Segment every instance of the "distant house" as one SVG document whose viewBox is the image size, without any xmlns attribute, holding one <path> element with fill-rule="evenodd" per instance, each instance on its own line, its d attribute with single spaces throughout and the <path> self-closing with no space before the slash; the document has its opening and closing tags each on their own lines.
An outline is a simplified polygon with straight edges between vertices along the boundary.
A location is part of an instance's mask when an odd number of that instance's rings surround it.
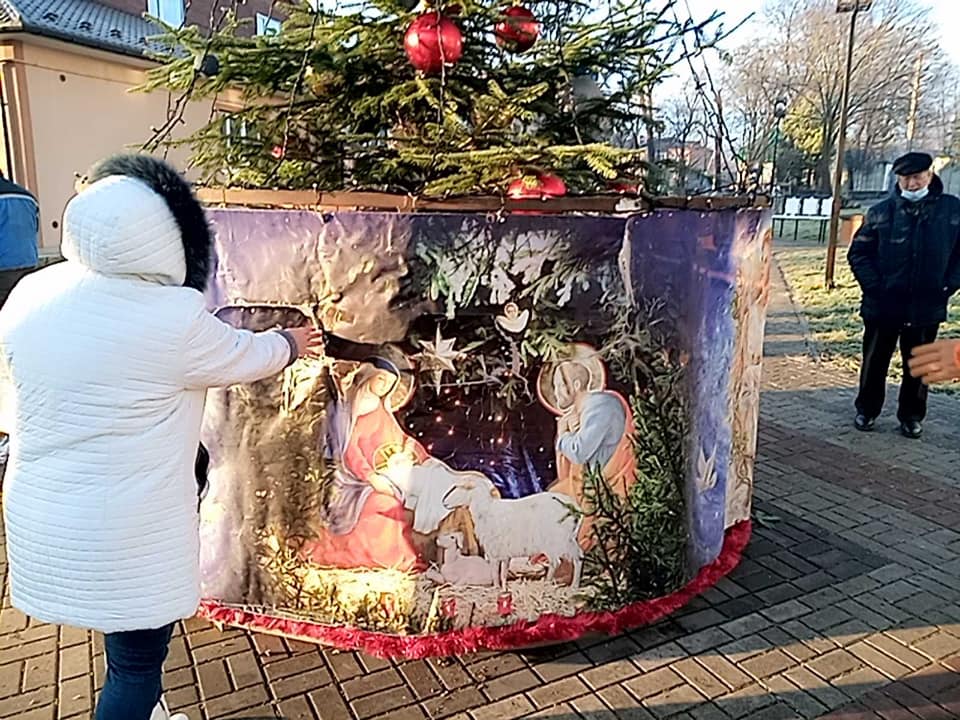
<svg viewBox="0 0 960 720">
<path fill-rule="evenodd" d="M 207 26 L 214 0 L 108 0 L 0 0 L 0 91 L 2 95 L 0 166 L 6 176 L 29 188 L 39 199 L 41 211 L 41 254 L 55 254 L 59 245 L 62 210 L 74 191 L 75 177 L 103 156 L 137 147 L 150 136 L 150 128 L 162 125 L 175 98 L 165 92 L 146 94 L 128 92 L 145 80 L 145 72 L 156 64 L 146 56 L 161 28 L 142 17 L 146 12 L 174 26 L 184 23 Z M 238 15 L 251 19 L 260 33 L 275 32 L 279 19 L 269 16 L 271 0 L 249 0 L 239 5 Z M 205 124 L 212 108 L 208 106 L 189 106 L 178 135 Z"/>
<path fill-rule="evenodd" d="M 655 142 L 656 161 L 669 170 L 667 185 L 670 192 L 700 192 L 708 190 L 713 187 L 714 163 L 714 150 L 695 140 L 682 141 L 675 138 L 658 138 Z"/>
</svg>

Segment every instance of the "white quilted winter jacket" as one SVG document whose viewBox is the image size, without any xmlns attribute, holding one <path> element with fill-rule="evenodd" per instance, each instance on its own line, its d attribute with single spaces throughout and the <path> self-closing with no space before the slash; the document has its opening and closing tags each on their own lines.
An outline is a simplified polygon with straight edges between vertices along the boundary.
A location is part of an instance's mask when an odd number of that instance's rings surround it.
<svg viewBox="0 0 960 720">
<path fill-rule="evenodd" d="M 287 339 L 274 331 L 257 335 L 224 325 L 206 311 L 201 292 L 183 287 L 187 264 L 178 226 L 165 201 L 145 184 L 128 177 L 108 177 L 73 199 L 64 217 L 63 254 L 67 261 L 35 273 L 18 284 L 0 314 L 0 363 L 6 375 L 4 413 L 11 440 L 9 464 L 3 488 L 12 603 L 23 612 L 42 621 L 112 632 L 160 627 L 195 613 L 199 599 L 197 489 L 194 472 L 205 389 L 257 380 L 283 370 L 292 354 Z"/>
</svg>

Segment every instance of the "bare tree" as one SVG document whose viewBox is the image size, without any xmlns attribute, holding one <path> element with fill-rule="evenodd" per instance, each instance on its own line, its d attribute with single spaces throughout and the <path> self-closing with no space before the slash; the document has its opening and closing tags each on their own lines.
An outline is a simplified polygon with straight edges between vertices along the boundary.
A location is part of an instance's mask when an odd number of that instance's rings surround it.
<svg viewBox="0 0 960 720">
<path fill-rule="evenodd" d="M 954 88 L 953 95 L 949 107 L 945 110 L 945 114 L 948 119 L 948 127 L 946 133 L 946 139 L 945 151 L 952 159 L 960 159 L 960 81 L 958 81 Z"/>
<path fill-rule="evenodd" d="M 842 80 L 850 16 L 837 14 L 835 0 L 774 0 L 763 17 L 770 33 L 735 52 L 726 77 L 726 87 L 737 114 L 743 156 L 757 161 L 766 156 L 774 125 L 773 104 L 777 95 L 785 92 L 792 101 L 783 127 L 793 146 L 806 153 L 813 162 L 817 187 L 828 190 L 838 136 Z M 912 115 L 926 140 L 930 123 L 939 122 L 936 107 L 942 100 L 946 81 L 953 70 L 937 40 L 937 32 L 926 10 L 912 0 L 879 0 L 871 13 L 858 17 L 854 66 L 851 79 L 849 136 L 852 148 L 864 154 L 876 153 L 893 144 L 906 144 L 907 122 Z"/>
<path fill-rule="evenodd" d="M 737 137 L 740 164 L 748 168 L 757 165 L 765 159 L 772 144 L 776 120 L 774 114 L 776 99 L 787 91 L 787 85 L 779 74 L 767 72 L 768 63 L 777 61 L 771 48 L 765 48 L 749 52 L 745 49 L 738 50 L 732 57 L 731 70 L 724 79 L 724 92 L 727 97 L 733 131 Z"/>
<path fill-rule="evenodd" d="M 687 190 L 690 169 L 697 169 L 706 174 L 707 168 L 702 166 L 703 149 L 709 134 L 705 106 L 693 87 L 688 86 L 679 94 L 667 100 L 660 111 L 661 122 L 667 138 L 674 149 L 666 159 L 672 161 L 676 174 L 676 189 L 683 191 Z"/>
</svg>

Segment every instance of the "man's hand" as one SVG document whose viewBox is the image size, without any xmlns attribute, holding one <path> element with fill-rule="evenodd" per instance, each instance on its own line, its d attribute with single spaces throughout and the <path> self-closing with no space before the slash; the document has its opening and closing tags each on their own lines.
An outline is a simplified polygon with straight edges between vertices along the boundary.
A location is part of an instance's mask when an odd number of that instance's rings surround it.
<svg viewBox="0 0 960 720">
<path fill-rule="evenodd" d="M 575 411 L 569 411 L 558 419 L 558 434 L 562 435 L 568 433 L 576 433 L 579 429 L 579 417 Z"/>
<path fill-rule="evenodd" d="M 311 326 L 306 326 L 295 328 L 289 328 L 285 330 L 294 341 L 297 347 L 297 354 L 299 358 L 308 357 L 317 357 L 323 355 L 324 351 L 324 346 L 323 331 Z"/>
<path fill-rule="evenodd" d="M 910 371 L 914 378 L 919 378 L 927 385 L 960 379 L 960 340 L 947 339 L 914 348 L 910 362 L 909 360 Z"/>
</svg>

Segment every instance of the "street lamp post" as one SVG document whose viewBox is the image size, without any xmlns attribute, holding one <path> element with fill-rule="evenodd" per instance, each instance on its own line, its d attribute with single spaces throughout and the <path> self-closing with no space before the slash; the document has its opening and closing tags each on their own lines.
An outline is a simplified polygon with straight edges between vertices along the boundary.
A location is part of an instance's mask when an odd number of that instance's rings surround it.
<svg viewBox="0 0 960 720">
<path fill-rule="evenodd" d="M 837 157 L 832 192 L 833 196 L 829 228 L 825 282 L 828 289 L 835 288 L 834 276 L 838 239 L 841 204 L 841 194 L 849 104 L 850 85 L 852 70 L 856 20 L 859 13 L 870 10 L 873 0 L 837 0 L 837 13 L 851 13 L 844 80 L 842 88 L 840 123 L 837 144 Z"/>
<path fill-rule="evenodd" d="M 781 124 L 787 113 L 788 101 L 785 96 L 780 96 L 777 100 L 774 107 L 774 116 L 776 121 L 771 173 L 770 188 L 769 196 L 773 196 L 776 184 L 776 174 L 779 144 L 781 137 Z"/>
</svg>

